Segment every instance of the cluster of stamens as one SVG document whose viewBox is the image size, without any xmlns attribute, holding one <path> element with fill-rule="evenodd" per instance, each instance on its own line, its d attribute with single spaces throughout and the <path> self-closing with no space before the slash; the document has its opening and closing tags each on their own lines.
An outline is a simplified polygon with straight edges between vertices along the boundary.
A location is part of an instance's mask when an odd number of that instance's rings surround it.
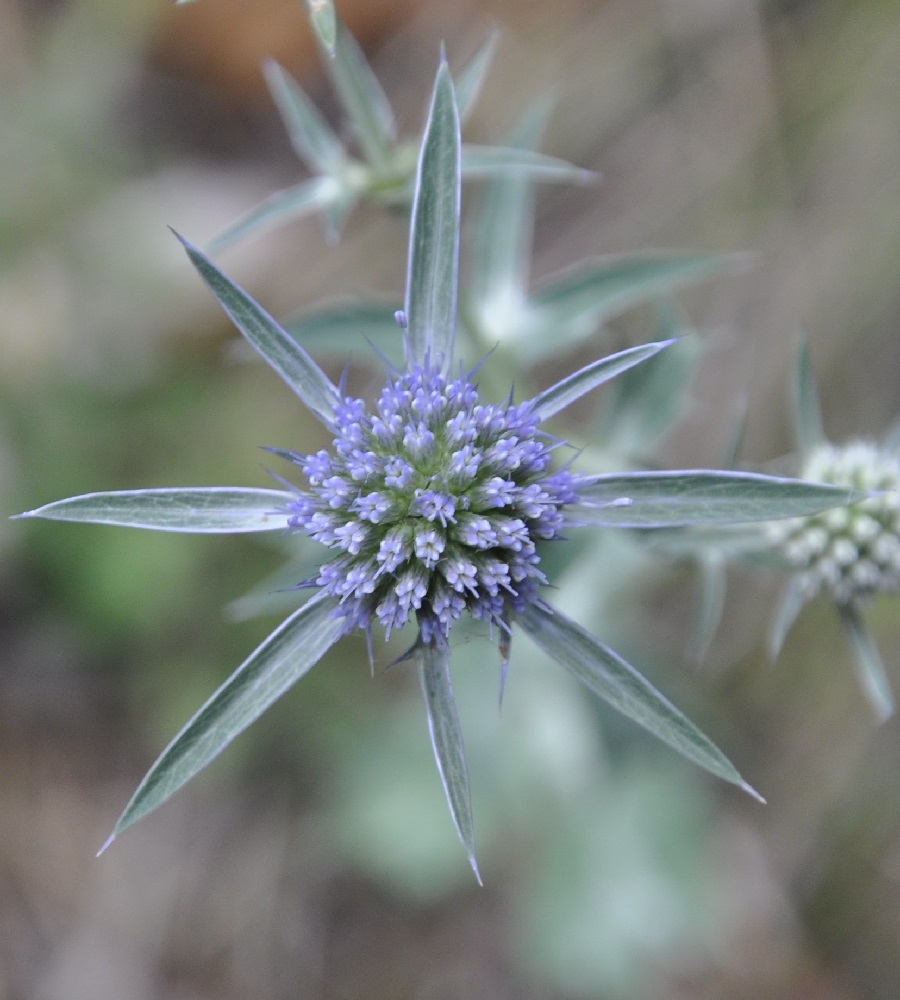
<svg viewBox="0 0 900 1000">
<path fill-rule="evenodd" d="M 368 630 L 375 618 L 388 633 L 416 617 L 425 643 L 443 640 L 466 609 L 476 618 L 502 626 L 546 583 L 534 543 L 558 537 L 562 526 L 561 506 L 574 500 L 573 476 L 566 471 L 550 472 L 552 441 L 540 432 L 528 404 L 482 404 L 467 377 L 450 380 L 436 368 L 418 367 L 389 381 L 371 413 L 362 399 L 345 398 L 335 414 L 333 450 L 295 457 L 309 484 L 289 506 L 289 524 L 340 554 L 322 566 L 315 583 L 337 599 L 349 630 L 358 626 Z"/>
<path fill-rule="evenodd" d="M 792 567 L 799 572 L 804 595 L 808 600 L 824 589 L 837 604 L 844 605 L 861 602 L 877 593 L 897 591 L 900 587 L 900 461 L 888 451 L 870 443 L 856 441 L 843 446 L 821 445 L 811 454 L 802 471 L 804 479 L 879 493 L 847 507 L 838 507 L 814 516 L 773 522 L 767 526 L 769 538 Z"/>
</svg>

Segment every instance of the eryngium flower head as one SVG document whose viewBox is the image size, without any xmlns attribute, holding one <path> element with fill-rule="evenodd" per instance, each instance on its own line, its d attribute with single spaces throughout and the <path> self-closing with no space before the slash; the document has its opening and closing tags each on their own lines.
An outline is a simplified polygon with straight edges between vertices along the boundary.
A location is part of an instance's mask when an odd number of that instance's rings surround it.
<svg viewBox="0 0 900 1000">
<path fill-rule="evenodd" d="M 823 590 L 839 605 L 859 604 L 877 593 L 896 592 L 900 587 L 900 460 L 885 450 L 871 443 L 856 441 L 843 445 L 821 444 L 812 451 L 802 470 L 804 479 L 880 493 L 855 504 L 811 516 L 770 523 L 767 528 L 769 538 L 793 569 L 798 571 L 804 599 L 810 599 Z"/>
<path fill-rule="evenodd" d="M 374 618 L 389 632 L 416 617 L 424 643 L 442 641 L 466 609 L 476 618 L 506 628 L 510 613 L 520 612 L 545 581 L 536 547 L 538 541 L 558 538 L 562 525 L 561 506 L 574 500 L 573 477 L 568 471 L 550 471 L 552 440 L 537 430 L 539 422 L 530 405 L 480 403 L 476 387 L 465 376 L 451 380 L 436 367 L 418 365 L 389 381 L 372 411 L 362 400 L 346 397 L 335 411 L 333 450 L 294 458 L 308 480 L 308 489 L 289 505 L 289 524 L 338 553 L 322 566 L 315 583 L 340 601 L 339 613 L 345 617 L 347 631 L 357 626 L 369 631 Z"/>
</svg>

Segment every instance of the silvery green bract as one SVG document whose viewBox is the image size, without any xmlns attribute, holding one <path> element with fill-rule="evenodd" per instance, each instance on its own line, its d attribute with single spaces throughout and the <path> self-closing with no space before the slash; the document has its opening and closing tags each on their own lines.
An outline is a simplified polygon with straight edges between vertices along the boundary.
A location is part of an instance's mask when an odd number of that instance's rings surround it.
<svg viewBox="0 0 900 1000">
<path fill-rule="evenodd" d="M 581 474 L 559 458 L 565 446 L 546 431 L 546 423 L 593 388 L 669 348 L 668 340 L 636 347 L 593 362 L 525 402 L 515 403 L 510 388 L 498 399 L 481 399 L 476 375 L 458 370 L 454 358 L 460 201 L 460 145 L 457 106 L 447 66 L 442 62 L 437 75 L 418 164 L 411 223 L 406 301 L 401 317 L 405 364 L 387 371 L 385 390 L 373 404 L 347 396 L 282 327 L 199 251 L 185 242 L 189 259 L 242 334 L 333 435 L 333 446 L 318 453 L 279 452 L 302 471 L 306 485 L 279 489 L 158 489 L 90 494 L 48 504 L 21 516 L 192 532 L 300 531 L 322 545 L 325 559 L 308 584 L 316 592 L 251 653 L 169 744 L 143 780 L 113 830 L 112 838 L 168 799 L 307 672 L 349 630 L 417 626 L 417 637 L 407 656 L 418 668 L 435 757 L 454 823 L 477 876 L 474 830 L 462 736 L 451 683 L 449 633 L 462 615 L 485 621 L 498 639 L 504 674 L 516 626 L 600 697 L 703 768 L 755 794 L 714 744 L 624 659 L 546 600 L 540 549 L 589 527 L 661 529 L 814 515 L 860 496 L 855 490 L 745 473 L 698 471 Z"/>
</svg>

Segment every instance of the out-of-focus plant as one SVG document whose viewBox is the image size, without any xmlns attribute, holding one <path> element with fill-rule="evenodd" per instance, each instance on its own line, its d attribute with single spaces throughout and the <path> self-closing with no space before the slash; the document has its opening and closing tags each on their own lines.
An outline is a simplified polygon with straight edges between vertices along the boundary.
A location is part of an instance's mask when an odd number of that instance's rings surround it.
<svg viewBox="0 0 900 1000">
<path fill-rule="evenodd" d="M 860 491 L 866 495 L 846 506 L 801 517 L 713 531 L 702 528 L 678 538 L 664 537 L 664 544 L 691 555 L 700 564 L 702 585 L 700 646 L 705 649 L 720 621 L 727 562 L 742 561 L 788 573 L 771 627 L 768 642 L 770 658 L 777 659 L 787 634 L 805 604 L 822 594 L 834 603 L 857 670 L 860 686 L 879 722 L 891 717 L 896 705 L 885 667 L 862 613 L 876 597 L 900 591 L 900 425 L 894 425 L 880 442 L 857 439 L 838 445 L 827 441 L 807 347 L 804 343 L 797 353 L 793 391 L 798 473 L 803 479 Z"/>
<path fill-rule="evenodd" d="M 349 123 L 360 156 L 353 155 L 296 81 L 274 60 L 264 64 L 265 79 L 297 155 L 313 176 L 297 185 L 274 194 L 227 227 L 209 244 L 213 253 L 262 228 L 321 211 L 332 238 L 339 233 L 346 218 L 361 198 L 387 205 L 408 205 L 413 192 L 419 142 L 399 139 L 395 117 L 387 97 L 353 37 L 341 23 L 333 6 L 306 0 L 325 68 Z M 594 175 L 557 159 L 528 150 L 465 144 L 460 151 L 463 178 L 487 177 L 508 172 L 521 173 L 549 181 L 590 181 Z M 480 91 L 497 40 L 494 35 L 484 43 L 455 81 L 460 120 L 465 121 Z"/>
</svg>

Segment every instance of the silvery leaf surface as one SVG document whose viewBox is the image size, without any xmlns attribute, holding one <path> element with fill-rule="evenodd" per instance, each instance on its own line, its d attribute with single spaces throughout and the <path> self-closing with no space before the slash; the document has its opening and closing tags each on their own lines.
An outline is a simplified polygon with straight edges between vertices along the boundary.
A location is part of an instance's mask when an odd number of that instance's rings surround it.
<svg viewBox="0 0 900 1000">
<path fill-rule="evenodd" d="M 408 326 L 406 334 L 408 365 L 441 362 L 446 372 L 451 365 L 456 326 L 460 205 L 460 148 L 459 125 L 452 82 L 446 62 L 442 62 L 438 71 L 419 159 L 412 213 L 405 313 Z"/>
<path fill-rule="evenodd" d="M 377 171 L 386 168 L 391 160 L 391 151 L 396 139 L 396 125 L 392 109 L 382 88 L 354 38 L 342 23 L 338 22 L 335 27 L 335 42 L 330 51 L 324 52 L 324 64 L 348 117 L 352 124 L 365 158 Z"/>
<path fill-rule="evenodd" d="M 690 399 L 690 386 L 704 348 L 703 340 L 681 324 L 674 309 L 664 304 L 660 309 L 660 319 L 653 340 L 677 339 L 677 343 L 661 354 L 617 377 L 612 390 L 610 404 L 604 408 L 594 438 L 605 442 L 611 452 L 633 459 L 638 464 L 650 461 L 656 455 L 659 442 L 681 416 Z"/>
<path fill-rule="evenodd" d="M 282 118 L 294 149 L 310 170 L 323 174 L 333 174 L 339 170 L 346 156 L 339 138 L 304 91 L 289 73 L 274 60 L 267 60 L 262 67 L 269 90 Z"/>
<path fill-rule="evenodd" d="M 417 651 L 421 685 L 427 713 L 429 732 L 438 769 L 453 821 L 476 878 L 481 882 L 475 858 L 475 842 L 469 783 L 461 728 L 452 687 L 450 671 L 450 647 L 445 643 L 440 645 L 424 644 Z"/>
<path fill-rule="evenodd" d="M 798 448 L 802 456 L 808 457 L 815 448 L 826 441 L 819 402 L 814 379 L 808 345 L 805 341 L 798 350 L 795 366 L 794 408 Z"/>
<path fill-rule="evenodd" d="M 532 412 L 542 421 L 553 416 L 590 391 L 624 371 L 652 357 L 671 345 L 675 341 L 666 341 L 659 343 L 652 343 L 630 348 L 594 362 L 575 372 L 536 396 L 531 403 Z"/>
<path fill-rule="evenodd" d="M 871 634 L 858 609 L 852 606 L 846 605 L 839 608 L 842 626 L 851 648 L 861 688 L 879 722 L 883 722 L 892 716 L 895 710 L 895 701 L 889 678 L 880 654 Z"/>
<path fill-rule="evenodd" d="M 341 396 L 337 388 L 313 360 L 281 326 L 244 291 L 219 270 L 205 255 L 179 236 L 192 262 L 222 307 L 246 339 L 320 420 L 329 427 Z"/>
<path fill-rule="evenodd" d="M 527 149 L 499 146 L 482 146 L 466 144 L 461 149 L 461 167 L 463 176 L 467 179 L 473 179 L 514 174 L 523 174 L 533 181 L 565 183 L 590 183 L 596 180 L 596 174 L 558 158 Z"/>
<path fill-rule="evenodd" d="M 802 582 L 799 576 L 795 575 L 788 579 L 781 593 L 769 633 L 768 642 L 768 653 L 770 660 L 774 661 L 779 656 L 787 635 L 807 600 Z"/>
<path fill-rule="evenodd" d="M 567 507 L 564 512 L 569 524 L 637 528 L 659 528 L 711 524 L 734 524 L 810 515 L 863 500 L 867 495 L 864 491 L 748 472 L 689 470 L 681 471 L 615 473 L 587 476 L 577 486 L 579 501 Z"/>
<path fill-rule="evenodd" d="M 531 298 L 533 339 L 542 342 L 530 345 L 532 351 L 547 355 L 559 350 L 554 331 L 570 326 L 578 331 L 593 328 L 610 318 L 641 302 L 669 294 L 677 289 L 725 269 L 745 257 L 702 254 L 642 253 L 601 258 L 578 266 L 544 282 Z"/>
<path fill-rule="evenodd" d="M 347 197 L 337 178 L 330 176 L 317 176 L 304 181 L 299 184 L 273 194 L 252 208 L 229 225 L 210 241 L 208 248 L 210 253 L 218 253 L 241 240 L 266 228 L 310 215 L 319 210 L 327 210 L 330 205 Z"/>
<path fill-rule="evenodd" d="M 146 774 L 120 817 L 104 849 L 121 832 L 157 808 L 204 768 L 269 707 L 314 666 L 342 634 L 344 622 L 333 613 L 337 605 L 336 599 L 316 596 L 286 619 L 238 668 L 183 727 Z"/>
<path fill-rule="evenodd" d="M 306 0 L 306 5 L 310 21 L 317 38 L 327 54 L 334 56 L 337 32 L 337 14 L 332 0 Z"/>
<path fill-rule="evenodd" d="M 758 794 L 748 785 L 724 754 L 678 709 L 629 663 L 595 637 L 557 610 L 546 605 L 531 603 L 516 619 L 540 648 L 569 671 L 589 689 L 618 711 L 703 768 L 759 798 Z"/>
<path fill-rule="evenodd" d="M 206 488 L 168 488 L 90 493 L 53 502 L 19 515 L 22 519 L 32 517 L 50 520 L 100 524 L 184 533 L 234 533 L 282 530 L 287 527 L 288 515 L 284 510 L 285 504 L 295 498 L 294 493 L 269 489 L 210 487 Z"/>
<path fill-rule="evenodd" d="M 494 300 L 503 301 L 511 298 L 524 301 L 526 297 L 530 264 L 534 209 L 532 187 L 534 180 L 526 172 L 516 171 L 488 179 L 482 188 L 474 218 L 473 250 L 468 285 L 467 306 L 477 315 Z M 512 147 L 531 150 L 540 136 L 548 111 L 544 104 L 536 104 L 527 111 L 508 138 Z"/>
<path fill-rule="evenodd" d="M 301 316 L 284 324 L 286 331 L 301 344 L 316 352 L 316 356 L 333 356 L 345 359 L 352 351 L 367 351 L 367 342 L 388 357 L 396 360 L 398 350 L 402 352 L 403 338 L 395 317 L 396 305 L 372 301 L 347 300 L 334 303 L 331 307 Z"/>
<path fill-rule="evenodd" d="M 459 115 L 461 123 L 465 122 L 475 103 L 480 92 L 500 37 L 498 31 L 492 31 L 485 39 L 468 62 L 456 75 L 454 81 Z"/>
</svg>

